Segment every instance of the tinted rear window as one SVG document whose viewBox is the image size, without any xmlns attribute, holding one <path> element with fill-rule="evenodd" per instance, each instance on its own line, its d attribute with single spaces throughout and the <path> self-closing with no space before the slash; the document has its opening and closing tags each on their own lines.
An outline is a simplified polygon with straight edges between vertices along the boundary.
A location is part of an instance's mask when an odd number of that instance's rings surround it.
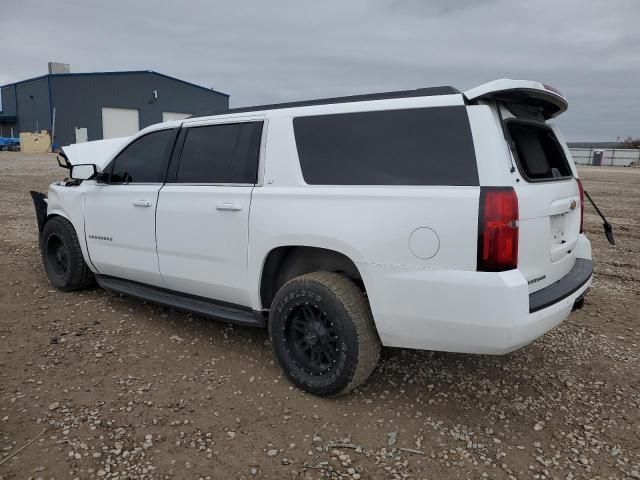
<svg viewBox="0 0 640 480">
<path fill-rule="evenodd" d="M 262 126 L 261 122 L 238 124 L 223 124 L 188 128 L 178 167 L 176 182 L 183 183 L 256 183 Z"/>
<path fill-rule="evenodd" d="M 254 184 L 257 182 L 258 168 L 263 122 L 253 122 L 251 123 L 244 123 L 238 141 L 235 158 L 231 174 L 231 183 L 249 183 Z"/>
<path fill-rule="evenodd" d="M 478 175 L 470 127 L 465 106 L 364 112 L 302 117 L 295 118 L 293 122 L 298 152 L 304 179 L 308 184 L 343 185 L 479 185 Z"/>
<path fill-rule="evenodd" d="M 221 125 L 188 128 L 178 167 L 176 182 L 185 183 L 225 183 L 229 182 L 231 168 L 233 161 L 237 141 L 241 128 L 241 124 L 227 124 Z"/>
<path fill-rule="evenodd" d="M 509 134 L 515 146 L 517 159 L 521 172 L 526 179 L 533 181 L 541 181 L 565 178 L 572 175 L 571 170 L 563 150 L 554 133 L 549 127 L 543 124 L 509 119 L 506 123 Z"/>
</svg>

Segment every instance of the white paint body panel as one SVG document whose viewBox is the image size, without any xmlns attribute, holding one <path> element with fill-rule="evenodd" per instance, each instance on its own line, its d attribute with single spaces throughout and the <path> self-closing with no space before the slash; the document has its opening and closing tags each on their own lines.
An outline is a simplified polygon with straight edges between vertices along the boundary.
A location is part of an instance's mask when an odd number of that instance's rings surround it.
<svg viewBox="0 0 640 480">
<path fill-rule="evenodd" d="M 247 277 L 248 228 L 252 186 L 178 185 L 166 184 L 160 191 L 157 214 L 157 252 L 162 275 L 169 289 L 234 304 L 248 306 L 250 302 Z"/>
<path fill-rule="evenodd" d="M 84 203 L 86 184 L 90 182 L 84 182 L 78 187 L 70 188 L 60 184 L 60 182 L 56 182 L 51 184 L 48 191 L 47 206 L 47 216 L 60 216 L 68 220 L 73 226 L 78 235 L 83 256 L 90 269 L 95 273 L 97 273 L 96 267 L 92 264 L 88 254 L 87 245 L 84 236 L 85 227 L 84 218 Z"/>
<path fill-rule="evenodd" d="M 69 218 L 83 239 L 83 252 L 92 270 L 259 310 L 269 308 L 260 299 L 260 282 L 265 260 L 273 249 L 284 246 L 313 246 L 341 252 L 355 262 L 367 291 L 376 327 L 384 345 L 414 348 L 477 353 L 505 353 L 533 341 L 567 317 L 574 302 L 587 288 L 591 281 L 570 296 L 543 310 L 529 314 L 529 293 L 562 277 L 571 269 L 576 258 L 591 258 L 590 241 L 576 231 L 571 255 L 564 255 L 552 265 L 549 237 L 550 214 L 557 214 L 578 194 L 575 180 L 528 185 L 518 171 L 510 172 L 513 160 L 501 130 L 497 110 L 487 102 L 467 106 L 481 186 L 512 186 L 517 192 L 521 213 L 519 269 L 498 273 L 476 272 L 479 187 L 423 186 L 329 186 L 307 185 L 302 176 L 292 125 L 295 116 L 361 111 L 455 105 L 466 105 L 462 95 L 444 95 L 301 107 L 180 120 L 152 126 L 117 144 L 72 146 L 67 153 L 74 163 L 91 163 L 91 158 L 99 158 L 103 165 L 138 136 L 157 129 L 256 120 L 264 120 L 258 183 L 254 186 L 220 185 L 98 185 L 90 180 L 77 187 L 51 186 L 48 211 Z M 474 91 L 480 97 L 493 89 L 515 86 L 501 83 Z M 537 274 L 546 274 L 547 280 L 530 287 L 527 281 Z M 151 207 L 133 207 L 132 202 L 148 199 Z M 94 240 L 87 235 L 110 236 L 112 241 Z M 566 231 L 575 230 L 575 215 Z M 218 209 L 218 204 L 239 207 Z M 529 84 L 522 88 L 545 88 Z"/>
<path fill-rule="evenodd" d="M 134 135 L 140 130 L 139 112 L 137 109 L 132 109 L 108 107 L 102 107 L 102 114 L 103 139 L 107 139 Z"/>
<path fill-rule="evenodd" d="M 85 239 L 89 256 L 96 269 L 103 274 L 163 287 L 158 264 L 155 235 L 155 212 L 160 184 L 120 185 L 101 185 L 94 182 L 86 182 L 84 207 L 85 223 Z M 140 202 L 148 202 L 149 206 L 143 206 Z"/>
<path fill-rule="evenodd" d="M 590 286 L 591 280 L 574 293 L 554 305 L 530 314 L 528 309 L 529 297 L 526 280 L 518 270 L 498 273 L 468 272 L 452 270 L 434 270 L 364 264 L 359 263 L 358 267 L 363 275 L 379 335 L 385 346 L 470 353 L 504 354 L 526 345 L 556 326 L 568 316 L 576 299 Z M 590 245 L 583 248 L 590 250 Z"/>
</svg>

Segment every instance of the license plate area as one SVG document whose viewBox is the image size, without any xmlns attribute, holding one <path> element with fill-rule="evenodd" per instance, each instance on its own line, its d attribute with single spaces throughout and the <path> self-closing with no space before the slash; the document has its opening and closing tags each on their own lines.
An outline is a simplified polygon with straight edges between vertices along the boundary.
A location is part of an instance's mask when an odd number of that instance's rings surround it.
<svg viewBox="0 0 640 480">
<path fill-rule="evenodd" d="M 564 213 L 559 215 L 554 215 L 550 216 L 550 223 L 551 245 L 552 249 L 566 242 L 564 230 L 565 228 L 565 222 Z"/>
<path fill-rule="evenodd" d="M 550 218 L 550 259 L 552 263 L 559 261 L 571 254 L 577 242 L 577 237 L 572 238 L 568 238 L 567 233 L 567 214 L 551 215 Z"/>
</svg>

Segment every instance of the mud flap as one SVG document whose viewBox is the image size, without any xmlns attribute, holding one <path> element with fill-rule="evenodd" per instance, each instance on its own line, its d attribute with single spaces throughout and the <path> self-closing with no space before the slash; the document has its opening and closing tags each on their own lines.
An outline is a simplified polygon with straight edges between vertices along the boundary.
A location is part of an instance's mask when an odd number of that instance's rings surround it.
<svg viewBox="0 0 640 480">
<path fill-rule="evenodd" d="M 33 201 L 35 210 L 39 233 L 41 233 L 47 216 L 47 203 L 46 201 L 47 195 L 39 192 L 31 191 L 30 192 Z"/>
</svg>

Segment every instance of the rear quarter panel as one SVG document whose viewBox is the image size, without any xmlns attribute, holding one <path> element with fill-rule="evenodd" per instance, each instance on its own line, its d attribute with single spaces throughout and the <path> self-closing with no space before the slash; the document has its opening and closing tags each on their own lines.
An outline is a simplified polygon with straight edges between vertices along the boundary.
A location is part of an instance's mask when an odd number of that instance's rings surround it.
<svg viewBox="0 0 640 480">
<path fill-rule="evenodd" d="M 263 263 L 269 252 L 278 246 L 297 245 L 312 246 L 334 250 L 344 254 L 356 263 L 399 266 L 417 269 L 476 270 L 477 218 L 479 187 L 331 186 L 308 185 L 304 182 L 297 153 L 291 118 L 270 118 L 263 183 L 253 190 L 249 227 L 249 278 L 255 282 L 251 290 L 258 292 Z M 411 234 L 421 228 L 433 231 L 427 235 L 427 250 L 431 249 L 433 254 L 430 258 L 419 258 L 413 254 L 410 245 Z M 253 307 L 257 309 L 269 306 L 262 306 L 256 293 Z M 368 282 L 362 271 L 365 288 Z"/>
</svg>

